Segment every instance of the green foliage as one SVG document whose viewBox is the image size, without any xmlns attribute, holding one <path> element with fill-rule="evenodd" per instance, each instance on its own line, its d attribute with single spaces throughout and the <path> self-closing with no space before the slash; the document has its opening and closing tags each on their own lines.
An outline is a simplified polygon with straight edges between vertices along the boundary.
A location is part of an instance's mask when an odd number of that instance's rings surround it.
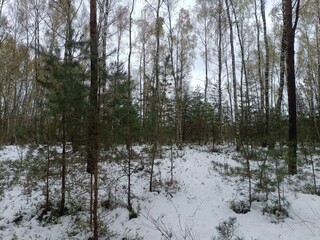
<svg viewBox="0 0 320 240">
<path fill-rule="evenodd" d="M 212 135 L 212 125 L 214 121 L 213 110 L 214 108 L 212 104 L 204 101 L 204 96 L 199 87 L 194 90 L 191 96 L 186 95 L 184 98 L 184 112 L 183 116 L 184 128 L 183 130 L 184 134 L 184 140 L 193 142 L 196 141 L 200 144 L 207 140 L 205 137 L 208 138 Z"/>
<path fill-rule="evenodd" d="M 35 134 L 33 126 L 24 124 L 23 119 L 19 120 L 16 126 L 14 132 L 15 132 L 14 137 L 15 135 L 15 143 L 20 144 L 27 144 L 31 142 Z"/>
<path fill-rule="evenodd" d="M 108 133 L 108 137 L 112 139 L 112 144 L 121 144 L 125 143 L 130 139 L 130 141 L 136 141 L 139 137 L 139 128 L 138 107 L 133 101 L 131 97 L 131 93 L 133 88 L 133 81 L 128 82 L 128 77 L 126 73 L 123 69 L 123 64 L 118 65 L 114 63 L 110 65 L 108 78 L 110 82 L 109 88 L 106 92 L 102 94 L 101 99 L 103 105 L 105 109 L 101 113 L 102 120 L 101 125 L 109 130 Z"/>
<path fill-rule="evenodd" d="M 47 90 L 47 94 L 46 109 L 44 109 L 50 117 L 47 119 L 49 127 L 54 126 L 61 130 L 62 126 L 55 126 L 54 121 L 62 122 L 60 123 L 65 125 L 66 133 L 69 141 L 75 143 L 79 143 L 84 141 L 85 132 L 84 125 L 86 106 L 87 106 L 86 99 L 87 91 L 83 83 L 84 83 L 86 75 L 84 70 L 80 63 L 76 61 L 60 61 L 54 56 L 50 55 L 46 56 L 45 67 L 45 73 L 43 78 L 39 79 L 39 83 Z M 57 131 L 53 131 L 53 133 L 57 133 Z M 55 139 L 59 139 L 58 135 Z"/>
</svg>

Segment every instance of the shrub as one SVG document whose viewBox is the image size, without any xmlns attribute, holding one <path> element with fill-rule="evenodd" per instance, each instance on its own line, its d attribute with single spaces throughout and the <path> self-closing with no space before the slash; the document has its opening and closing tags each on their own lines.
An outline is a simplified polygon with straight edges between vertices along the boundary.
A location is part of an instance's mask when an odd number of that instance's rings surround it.
<svg viewBox="0 0 320 240">
<path fill-rule="evenodd" d="M 238 229 L 237 218 L 235 217 L 229 217 L 229 219 L 219 223 L 219 224 L 216 228 L 218 232 L 218 237 L 214 237 L 213 240 L 244 240 L 244 238 L 239 236 Z"/>
<path fill-rule="evenodd" d="M 245 214 L 249 212 L 250 212 L 250 205 L 248 201 L 242 200 L 238 201 L 232 200 L 234 201 L 231 201 L 230 205 L 230 209 L 232 209 L 235 213 L 240 214 Z"/>
</svg>

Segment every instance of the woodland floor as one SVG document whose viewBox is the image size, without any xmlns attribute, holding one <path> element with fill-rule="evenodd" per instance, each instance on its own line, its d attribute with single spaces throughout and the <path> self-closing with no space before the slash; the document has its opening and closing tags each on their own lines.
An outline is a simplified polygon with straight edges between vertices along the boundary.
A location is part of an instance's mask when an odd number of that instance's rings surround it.
<svg viewBox="0 0 320 240">
<path fill-rule="evenodd" d="M 200 146 L 189 145 L 180 150 L 174 147 L 163 147 L 162 157 L 155 160 L 155 192 L 149 192 L 149 155 L 147 146 L 134 146 L 135 158 L 133 162 L 134 171 L 132 178 L 133 207 L 138 216 L 130 220 L 126 204 L 127 185 L 125 151 L 121 146 L 111 152 L 102 152 L 100 164 L 99 207 L 99 215 L 101 239 L 143 239 L 147 240 L 174 239 L 194 239 L 205 240 L 220 239 L 273 240 L 277 239 L 298 240 L 320 240 L 320 197 L 313 192 L 314 186 L 310 157 L 300 154 L 298 174 L 294 176 L 285 176 L 285 162 L 264 149 L 255 149 L 250 162 L 252 177 L 252 205 L 250 211 L 244 214 L 237 214 L 230 208 L 244 212 L 248 206 L 249 183 L 246 171 L 245 159 L 230 146 L 218 146 L 215 152 L 210 151 L 210 146 Z M 68 153 L 67 197 L 66 204 L 68 211 L 66 215 L 59 217 L 54 208 L 59 204 L 60 191 L 59 147 L 51 147 L 49 152 L 50 162 L 50 175 L 49 179 L 51 211 L 44 213 L 43 208 L 45 201 L 46 171 L 48 155 L 46 146 L 5 146 L 0 151 L 0 239 L 88 239 L 90 232 L 89 226 L 90 176 L 86 172 L 84 157 L 79 154 Z M 312 156 L 315 166 L 316 180 L 320 181 L 320 156 Z M 267 159 L 264 174 L 265 187 L 259 187 L 259 178 L 263 164 L 263 159 Z M 229 226 L 229 236 L 223 236 L 223 226 Z M 173 184 L 171 184 L 171 158 L 173 162 Z M 280 196 L 282 211 L 277 212 Z"/>
</svg>

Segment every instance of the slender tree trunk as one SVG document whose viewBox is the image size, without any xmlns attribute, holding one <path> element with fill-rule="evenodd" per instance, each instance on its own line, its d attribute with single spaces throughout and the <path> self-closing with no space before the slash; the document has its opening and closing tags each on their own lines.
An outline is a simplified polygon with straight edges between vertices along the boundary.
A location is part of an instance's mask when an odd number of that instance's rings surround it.
<svg viewBox="0 0 320 240">
<path fill-rule="evenodd" d="M 101 35 L 102 35 L 101 39 L 102 43 L 101 56 L 101 68 L 100 73 L 101 71 L 100 83 L 102 91 L 104 92 L 106 91 L 107 73 L 107 45 L 108 31 L 109 23 L 110 7 L 112 0 L 105 0 L 101 3 L 99 11 L 100 19 L 99 21 L 102 26 L 101 29 Z M 108 121 L 106 121 L 105 127 L 100 129 L 103 130 L 99 133 L 103 136 L 100 137 L 104 144 L 104 146 L 107 150 L 110 146 L 111 144 L 108 140 L 111 138 L 108 138 L 109 132 L 109 128 Z M 107 115 L 107 110 L 103 113 L 103 115 Z"/>
<path fill-rule="evenodd" d="M 231 18 L 231 16 L 229 4 L 229 0 L 225 0 L 227 13 L 228 21 L 229 24 L 230 38 L 231 57 L 232 61 L 232 68 L 233 96 L 233 102 L 234 122 L 234 134 L 236 141 L 237 149 L 239 150 L 240 145 L 239 147 L 238 120 L 238 110 L 237 91 L 237 82 L 236 73 L 235 54 L 234 45 L 233 26 L 233 22 Z"/>
<path fill-rule="evenodd" d="M 36 0 L 35 3 L 35 27 L 34 31 L 35 36 L 34 45 L 35 55 L 34 59 L 35 69 L 35 93 L 36 91 L 35 97 L 35 99 L 36 97 L 34 109 L 35 107 L 35 115 L 36 123 L 35 121 L 36 135 L 36 142 L 38 143 L 40 139 L 40 129 L 41 121 L 40 110 L 42 107 L 40 96 L 40 92 L 38 83 L 39 77 L 39 71 L 40 45 L 40 15 L 38 7 L 38 0 Z"/>
<path fill-rule="evenodd" d="M 156 141 L 155 144 L 154 142 L 152 148 L 151 165 L 150 173 L 149 186 L 149 192 L 153 192 L 153 180 L 154 168 L 154 164 L 156 156 L 157 148 L 158 148 L 157 143 Z"/>
<path fill-rule="evenodd" d="M 143 115 L 142 128 L 146 127 L 145 126 L 146 120 L 146 116 L 148 116 L 147 106 L 149 93 L 149 81 L 146 76 L 146 67 L 147 63 L 146 56 L 146 41 L 143 42 L 142 53 L 142 72 L 143 88 L 142 95 L 143 93 L 142 99 L 143 97 L 143 104 L 142 102 L 143 112 L 142 110 Z M 146 40 L 145 38 L 144 40 Z"/>
<path fill-rule="evenodd" d="M 64 216 L 65 209 L 65 205 L 66 183 L 66 114 L 67 114 L 65 109 L 63 109 L 62 118 L 62 152 L 61 173 L 61 195 L 60 210 L 60 214 Z M 70 63 L 72 60 L 72 28 L 71 7 L 71 0 L 67 0 L 67 6 L 68 8 L 66 13 L 67 15 L 66 37 L 65 46 L 65 50 L 64 59 L 65 63 Z M 66 65 L 68 71 L 70 66 Z"/>
<path fill-rule="evenodd" d="M 65 111 L 63 112 L 62 121 L 62 151 L 61 170 L 61 193 L 60 210 L 60 214 L 61 216 L 64 215 L 65 209 L 65 203 L 66 185 L 66 122 Z"/>
<path fill-rule="evenodd" d="M 287 47 L 286 30 L 285 24 L 284 23 L 283 29 L 281 42 L 281 46 L 280 65 L 280 76 L 279 83 L 278 96 L 276 104 L 276 113 L 278 118 L 280 117 L 281 113 L 281 107 L 283 98 L 283 94 L 284 84 L 285 80 L 284 79 L 286 70 L 285 68 Z"/>
<path fill-rule="evenodd" d="M 265 101 L 264 94 L 264 84 L 261 72 L 261 55 L 260 38 L 260 23 L 258 17 L 257 4 L 257 0 L 254 1 L 255 7 L 255 16 L 257 31 L 257 48 L 258 66 L 258 76 L 260 84 L 261 91 L 260 100 L 261 101 L 260 105 L 261 113 L 263 113 L 264 109 L 264 99 Z"/>
<path fill-rule="evenodd" d="M 98 65 L 97 67 L 98 59 L 97 37 L 96 18 L 96 0 L 90 0 L 90 47 L 91 51 L 90 55 L 91 61 L 91 83 L 89 96 L 90 106 L 90 110 L 88 113 L 88 146 L 87 152 L 88 156 L 87 160 L 88 160 L 87 170 L 89 174 L 94 174 L 95 170 L 95 160 L 97 160 L 98 146 L 98 94 L 97 96 L 98 88 Z"/>
<path fill-rule="evenodd" d="M 182 122 L 183 104 L 182 100 L 183 90 L 183 77 L 185 73 L 184 72 L 184 65 L 182 61 L 183 56 L 183 50 L 182 46 L 180 46 L 180 54 L 177 56 L 180 56 L 180 71 L 178 79 L 178 100 L 177 105 L 178 123 L 177 121 L 178 127 L 178 139 L 179 147 L 181 147 L 182 137 Z M 180 44 L 181 45 L 181 41 Z"/>
<path fill-rule="evenodd" d="M 2 14 L 3 8 L 5 1 L 6 0 L 1 0 L 0 3 L 0 20 L 2 18 Z"/>
<path fill-rule="evenodd" d="M 89 223 L 91 232 L 93 229 L 93 204 L 94 196 L 93 191 L 94 193 L 93 184 L 93 174 L 90 174 L 90 216 Z"/>
<path fill-rule="evenodd" d="M 221 141 L 221 136 L 222 136 L 221 132 L 222 120 L 222 75 L 222 36 L 223 36 L 222 31 L 222 10 L 223 12 L 222 0 L 219 0 L 218 9 L 219 10 L 218 17 L 218 132 L 219 136 L 218 137 L 219 141 Z"/>
<path fill-rule="evenodd" d="M 3 91 L 3 87 L 4 88 L 2 83 L 0 80 L 0 94 L 1 92 L 0 99 L 0 135 L 0 142 L 1 146 L 4 142 L 5 140 L 5 123 L 4 125 L 5 119 L 5 115 L 3 110 L 5 107 L 3 109 L 4 102 L 2 95 Z M 5 1 L 6 0 L 1 0 L 0 3 L 0 19 L 2 18 L 2 14 Z M 0 41 L 0 48 L 2 43 L 5 40 L 6 36 L 1 36 Z"/>
<path fill-rule="evenodd" d="M 131 169 L 132 151 L 132 143 L 129 139 L 127 143 L 128 161 L 128 174 L 127 172 L 128 180 L 128 185 L 127 202 L 127 207 L 129 211 L 129 217 L 130 219 L 130 215 L 133 211 L 131 200 Z"/>
<path fill-rule="evenodd" d="M 209 78 L 209 56 L 208 37 L 208 29 L 207 22 L 205 22 L 205 27 L 204 46 L 204 51 L 205 71 L 205 78 L 204 99 L 204 103 L 205 108 L 207 106 L 208 98 Z M 208 127 L 209 127 L 207 123 L 205 121 L 204 124 L 204 138 L 205 144 L 207 144 L 209 135 Z M 212 149 L 214 150 L 215 139 L 215 135 L 214 133 L 215 125 L 213 120 L 212 122 Z M 181 111 L 181 118 L 180 123 L 182 123 L 182 108 Z M 182 92 L 181 94 L 181 100 L 182 98 Z M 180 128 L 182 129 L 182 125 Z M 181 130 L 181 134 L 182 136 L 182 132 Z"/>
<path fill-rule="evenodd" d="M 317 98 L 318 106 L 318 113 L 320 113 L 320 5 L 319 0 L 317 6 L 318 4 L 317 13 L 318 21 L 316 25 L 316 37 L 317 55 L 317 74 L 317 78 L 318 94 Z"/>
<path fill-rule="evenodd" d="M 131 64 L 132 46 L 132 19 L 134 8 L 135 0 L 132 0 L 132 4 L 129 19 L 129 45 L 128 62 L 128 99 L 131 100 Z"/>
<path fill-rule="evenodd" d="M 142 48 L 139 63 L 139 97 L 140 95 L 139 104 L 139 122 L 140 130 L 139 128 L 140 135 L 139 133 L 140 137 L 139 140 L 145 140 L 143 137 L 143 130 L 145 123 L 146 112 L 145 109 L 145 104 L 146 100 L 145 95 L 145 87 L 146 89 L 145 82 L 145 76 L 144 69 L 145 65 L 144 60 L 145 62 L 145 56 L 144 58 L 145 52 L 144 48 L 145 43 L 142 43 Z"/>
<path fill-rule="evenodd" d="M 181 72 L 177 72 L 182 70 L 182 64 L 180 64 L 180 70 L 179 67 L 179 63 L 178 65 L 179 59 L 178 59 L 180 47 L 179 46 L 179 40 L 175 38 L 173 31 L 172 20 L 172 4 L 171 0 L 166 2 L 168 15 L 169 25 L 169 43 L 170 59 L 171 71 L 171 75 L 174 81 L 175 102 L 176 112 L 175 116 L 176 136 L 176 143 L 179 147 L 180 146 L 182 141 L 182 76 Z M 174 46 L 176 42 L 176 55 L 174 52 Z M 207 62 L 205 66 L 207 67 Z M 205 90 L 205 95 L 206 93 L 206 88 Z"/>
<path fill-rule="evenodd" d="M 102 82 L 105 83 L 107 76 L 107 70 L 106 72 L 107 65 L 106 67 L 107 61 L 107 46 L 108 28 L 109 20 L 110 8 L 111 0 L 105 0 L 105 4 L 103 8 L 102 8 L 103 10 L 101 14 L 103 14 L 103 19 L 102 36 Z"/>
<path fill-rule="evenodd" d="M 154 165 L 156 154 L 158 150 L 159 139 L 160 129 L 160 77 L 160 71 L 159 67 L 160 63 L 160 37 L 162 25 L 160 17 L 160 10 L 162 2 L 162 0 L 158 0 L 157 2 L 156 13 L 156 35 L 155 33 L 156 41 L 156 46 L 154 60 L 155 83 L 154 85 L 153 92 L 152 100 L 153 110 L 152 114 L 153 122 L 155 129 L 152 138 L 153 143 L 152 150 L 152 154 L 150 174 L 149 191 L 152 192 L 153 190 L 153 183 Z"/>
<path fill-rule="evenodd" d="M 250 108 L 249 89 L 248 81 L 246 64 L 245 57 L 245 52 L 243 44 L 243 34 L 241 28 L 240 30 L 239 22 L 238 20 L 236 11 L 232 0 L 230 0 L 230 2 L 235 21 L 237 32 L 238 39 L 240 47 L 241 55 L 241 78 L 240 91 L 240 95 L 241 103 L 240 101 L 241 107 L 241 124 L 247 123 L 245 124 L 247 124 L 251 122 Z M 245 100 L 246 112 L 244 112 L 243 95 L 243 76 L 244 78 L 246 91 L 245 89 Z M 241 136 L 242 135 L 238 134 L 238 144 L 237 149 L 241 143 Z M 239 129 L 238 132 L 239 134 Z"/>
<path fill-rule="evenodd" d="M 227 59 L 225 59 L 225 65 L 227 78 L 228 82 L 227 80 L 227 85 L 228 99 L 230 103 L 230 113 L 231 119 L 233 119 L 233 115 L 234 115 L 233 111 L 232 102 L 232 91 L 231 87 L 229 74 L 228 63 Z M 230 128 L 230 127 L 229 125 L 228 132 L 228 140 L 230 143 L 230 139 L 232 142 L 233 140 L 234 139 L 231 140 L 230 138 L 230 134 L 231 136 L 230 131 L 231 133 Z"/>
<path fill-rule="evenodd" d="M 285 22 L 287 37 L 287 81 L 289 113 L 289 131 L 288 148 L 289 146 L 288 173 L 291 174 L 297 174 L 297 124 L 296 101 L 296 94 L 295 71 L 294 47 L 295 37 L 295 31 L 297 24 L 298 18 L 299 6 L 300 0 L 297 1 L 296 11 L 296 18 L 294 26 L 292 22 L 293 17 L 292 10 L 292 0 L 285 0 Z"/>
<path fill-rule="evenodd" d="M 22 105 L 22 112 L 26 113 L 25 114 L 25 122 L 26 126 L 30 126 L 30 110 L 29 100 L 30 96 L 29 91 L 30 87 L 30 73 L 31 73 L 33 69 L 30 66 L 29 61 L 30 63 L 30 59 L 28 56 L 26 59 L 25 65 L 26 65 L 24 73 L 25 77 L 24 82 L 24 86 L 21 88 L 26 89 L 23 91 L 25 91 L 23 100 Z M 26 29 L 26 46 L 28 46 L 27 54 L 29 55 L 30 53 L 29 27 L 27 24 Z M 1 125 L 1 119 L 0 121 L 0 127 Z M 1 15 L 0 13 L 0 17 L 1 19 Z M 0 111 L 1 113 L 1 109 L 0 107 Z M 1 92 L 1 87 L 0 90 Z M 1 101 L 0 103 L 1 105 Z"/>
<path fill-rule="evenodd" d="M 89 104 L 88 121 L 88 136 L 87 159 L 87 169 L 88 173 L 93 174 L 93 192 L 94 197 L 93 202 L 93 235 L 94 233 L 93 239 L 98 240 L 98 217 L 97 213 L 98 207 L 98 179 L 99 139 L 99 117 L 98 94 L 98 46 L 97 23 L 97 11 L 96 0 L 90 0 L 90 49 L 91 81 L 89 97 Z"/>
<path fill-rule="evenodd" d="M 131 195 L 131 168 L 132 148 L 132 138 L 131 134 L 132 130 L 129 121 L 130 123 L 130 119 L 129 113 L 127 113 L 126 120 L 128 126 L 127 127 L 127 132 L 128 130 L 127 137 L 127 142 L 128 162 L 128 190 L 127 201 L 128 209 L 131 213 L 132 212 Z M 132 0 L 132 4 L 129 19 L 129 44 L 128 65 L 128 107 L 130 107 L 131 101 L 131 64 L 132 44 L 132 18 L 134 9 L 135 1 L 136 0 Z"/>
<path fill-rule="evenodd" d="M 205 103 L 207 103 L 207 97 L 209 81 L 208 74 L 208 66 L 209 58 L 208 54 L 209 56 L 208 44 L 207 40 L 208 36 L 207 37 L 208 33 L 207 26 L 205 26 L 205 35 L 204 39 L 205 43 L 204 42 L 205 52 L 205 81 L 204 98 Z"/>
<path fill-rule="evenodd" d="M 265 120 L 264 137 L 267 138 L 268 138 L 269 130 L 269 117 L 270 113 L 269 102 L 269 67 L 270 63 L 269 50 L 269 43 L 267 33 L 267 29 L 265 11 L 265 0 L 261 0 L 261 10 L 263 26 L 264 37 L 265 51 L 265 74 L 264 78 L 265 82 L 265 86 L 264 88 L 265 92 L 264 97 L 265 95 Z"/>
<path fill-rule="evenodd" d="M 143 109 L 143 116 L 142 127 L 140 131 L 143 132 L 146 125 L 147 119 L 150 115 L 150 110 L 148 109 L 150 102 L 149 98 L 151 90 L 150 92 L 151 81 L 147 78 L 147 73 L 146 69 L 147 65 L 147 59 L 146 54 L 147 56 L 146 45 L 146 41 L 144 41 L 143 44 L 142 55 L 143 53 L 142 60 L 142 69 L 143 89 L 143 101 L 142 105 Z M 149 136 L 145 136 L 148 141 L 150 140 Z"/>
<path fill-rule="evenodd" d="M 46 175 L 46 205 L 45 209 L 48 210 L 49 210 L 50 206 L 50 191 L 49 184 L 50 168 L 50 147 L 49 140 L 50 142 L 49 137 L 49 131 L 47 134 L 47 158 Z"/>
</svg>

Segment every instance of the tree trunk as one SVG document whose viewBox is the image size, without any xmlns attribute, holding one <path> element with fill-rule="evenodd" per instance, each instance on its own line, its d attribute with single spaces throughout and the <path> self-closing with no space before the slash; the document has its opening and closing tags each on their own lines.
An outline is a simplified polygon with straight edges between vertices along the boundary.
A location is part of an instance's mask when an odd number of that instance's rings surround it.
<svg viewBox="0 0 320 240">
<path fill-rule="evenodd" d="M 230 33 L 230 46 L 231 50 L 232 66 L 233 95 L 233 100 L 234 124 L 234 134 L 236 141 L 237 149 L 239 149 L 239 144 L 238 140 L 239 136 L 238 131 L 238 111 L 237 92 L 237 85 L 236 70 L 235 57 L 234 42 L 233 37 L 234 39 L 233 32 L 233 22 L 231 18 L 231 15 L 229 5 L 229 0 L 225 0 L 227 13 L 228 20 Z"/>
<path fill-rule="evenodd" d="M 127 127 L 127 142 L 128 162 L 128 188 L 127 201 L 128 209 L 130 213 L 131 214 L 133 210 L 132 208 L 131 199 L 131 169 L 132 149 L 132 130 L 129 122 L 131 121 L 129 119 L 130 117 L 128 112 L 126 116 L 127 120 L 126 119 Z M 132 44 L 132 17 L 134 9 L 135 1 L 136 0 L 132 0 L 132 4 L 129 19 L 129 43 L 128 64 L 128 107 L 130 107 L 131 103 L 131 64 Z"/>
<path fill-rule="evenodd" d="M 154 84 L 152 100 L 152 105 L 153 112 L 151 113 L 154 126 L 154 132 L 152 138 L 153 143 L 152 144 L 152 156 L 150 170 L 150 174 L 149 191 L 152 192 L 153 190 L 153 183 L 154 165 L 156 154 L 158 150 L 159 139 L 160 129 L 160 120 L 161 122 L 160 115 L 160 68 L 159 70 L 160 62 L 160 41 L 161 29 L 162 25 L 160 15 L 160 10 L 162 2 L 161 0 L 158 0 L 156 11 L 156 31 L 155 35 L 156 39 L 156 46 L 154 60 L 155 83 Z"/>
<path fill-rule="evenodd" d="M 222 39 L 223 35 L 222 30 L 222 10 L 223 12 L 222 0 L 219 0 L 218 9 L 219 10 L 218 17 L 218 134 L 217 138 L 221 141 L 221 135 L 222 137 L 221 129 L 223 116 L 222 115 L 222 63 Z"/>
<path fill-rule="evenodd" d="M 6 0 L 1 0 L 0 3 L 0 20 L 2 17 L 2 12 L 5 1 Z M 1 43 L 1 42 L 0 41 L 0 43 Z"/>
<path fill-rule="evenodd" d="M 103 0 L 99 6 L 99 22 L 102 26 L 101 27 L 101 40 L 102 44 L 101 53 L 101 61 L 100 63 L 101 67 L 100 74 L 101 74 L 99 80 L 102 92 L 104 93 L 106 92 L 107 72 L 107 45 L 108 31 L 109 23 L 110 7 L 112 0 Z M 100 138 L 104 145 L 104 148 L 107 149 L 109 148 L 111 144 L 108 140 L 109 140 L 108 135 L 110 134 L 108 121 L 106 121 L 104 128 L 101 128 L 100 135 L 101 133 L 101 138 Z M 104 110 L 102 114 L 103 116 L 107 115 L 108 110 Z"/>
<path fill-rule="evenodd" d="M 250 108 L 249 89 L 247 74 L 247 70 L 245 58 L 245 51 L 243 45 L 243 34 L 242 30 L 239 25 L 239 21 L 237 17 L 236 11 L 232 0 L 230 0 L 230 2 L 236 26 L 238 39 L 240 47 L 241 55 L 241 78 L 240 91 L 240 95 L 241 103 L 240 101 L 241 107 L 241 125 L 245 123 L 247 124 L 251 122 Z M 244 75 L 245 87 L 246 87 L 245 94 L 245 104 L 246 108 L 244 113 L 243 94 L 243 87 L 242 89 L 243 83 L 243 77 Z M 241 145 L 241 137 L 242 137 L 239 133 L 239 125 L 238 127 L 238 135 L 237 148 L 238 150 L 240 143 Z"/>
<path fill-rule="evenodd" d="M 255 5 L 255 16 L 257 31 L 257 48 L 258 66 L 258 76 L 260 83 L 261 92 L 260 101 L 261 101 L 260 105 L 261 113 L 263 113 L 264 109 L 264 99 L 265 101 L 264 94 L 264 84 L 261 72 L 261 55 L 260 38 L 260 23 L 258 19 L 257 2 L 257 0 L 254 1 Z"/>
<path fill-rule="evenodd" d="M 208 35 L 207 31 L 207 26 L 205 26 L 205 40 L 204 38 L 205 43 L 204 44 L 205 50 L 204 55 L 205 53 L 205 81 L 204 98 L 204 102 L 207 103 L 207 95 L 209 82 L 208 71 L 209 56 L 207 55 L 209 55 L 208 44 L 207 40 L 208 36 L 206 35 Z"/>
<path fill-rule="evenodd" d="M 182 110 L 183 112 L 182 105 L 182 91 L 183 69 L 183 65 L 181 62 L 181 54 L 182 49 L 179 37 L 181 36 L 174 36 L 174 28 L 172 25 L 172 21 L 173 21 L 172 17 L 173 5 L 171 1 L 166 1 L 168 15 L 169 25 L 169 42 L 170 60 L 171 75 L 173 79 L 174 83 L 175 103 L 176 110 L 175 115 L 176 140 L 177 146 L 181 146 L 182 140 Z M 208 63 L 205 63 L 206 68 Z M 207 91 L 205 87 L 205 93 Z M 173 48 L 176 47 L 176 49 Z"/>
<path fill-rule="evenodd" d="M 50 206 L 50 191 L 49 184 L 50 168 L 50 153 L 49 134 L 49 130 L 47 133 L 47 157 L 46 174 L 46 202 L 45 209 L 48 210 L 49 210 Z"/>
<path fill-rule="evenodd" d="M 65 205 L 66 183 L 66 113 L 66 109 L 63 109 L 62 118 L 62 151 L 61 172 L 61 194 L 60 211 L 60 215 L 64 215 L 65 209 Z M 65 50 L 64 57 L 64 61 L 69 64 L 72 60 L 72 27 L 71 6 L 71 0 L 67 0 L 67 6 L 68 8 L 66 14 L 67 14 L 66 33 Z M 69 65 L 67 65 L 67 68 L 69 68 Z M 69 71 L 69 69 L 66 70 Z"/>
<path fill-rule="evenodd" d="M 276 104 L 276 113 L 278 118 L 280 117 L 281 113 L 281 108 L 283 97 L 284 82 L 285 82 L 284 78 L 286 69 L 285 71 L 286 55 L 287 49 L 286 28 L 284 24 L 283 29 L 283 30 L 281 42 L 281 46 L 280 65 L 280 76 L 279 83 L 278 96 Z"/>
<path fill-rule="evenodd" d="M 296 95 L 295 72 L 294 46 L 295 36 L 295 31 L 298 19 L 299 4 L 299 0 L 297 2 L 296 11 L 297 9 L 296 15 L 296 19 L 294 27 L 292 21 L 292 0 L 285 0 L 285 22 L 287 37 L 287 82 L 288 96 L 289 118 L 289 137 L 288 141 L 289 153 L 288 158 L 289 156 L 288 163 L 288 173 L 293 175 L 297 173 L 297 124 L 296 101 Z"/>
<path fill-rule="evenodd" d="M 36 123 L 35 121 L 36 139 L 37 144 L 40 140 L 40 136 L 41 116 L 40 111 L 42 108 L 42 102 L 40 96 L 40 88 L 38 83 L 40 72 L 39 74 L 40 65 L 39 67 L 40 61 L 39 62 L 40 54 L 40 15 L 38 7 L 38 1 L 36 0 L 35 3 L 35 27 L 34 31 L 35 36 L 34 41 L 34 49 L 35 53 L 34 60 L 34 64 L 35 70 L 34 68 L 35 74 L 35 87 L 36 97 L 34 109 L 35 109 L 35 115 Z"/>
<path fill-rule="evenodd" d="M 65 209 L 65 202 L 66 184 L 66 124 L 65 113 L 64 111 L 62 118 L 62 151 L 61 170 L 61 193 L 60 210 L 60 214 L 61 216 L 64 215 Z"/>
<path fill-rule="evenodd" d="M 96 4 L 96 0 L 90 0 L 90 59 L 91 81 L 89 97 L 89 104 L 88 121 L 88 136 L 87 159 L 87 172 L 94 175 L 93 192 L 94 190 L 93 209 L 93 229 L 94 233 L 93 239 L 96 240 L 98 239 L 98 218 L 97 214 L 98 204 L 98 164 L 99 142 L 99 131 L 98 127 L 99 123 L 98 119 L 99 115 L 98 96 L 98 46 L 97 23 L 97 14 L 96 16 L 97 9 Z"/>
<path fill-rule="evenodd" d="M 317 13 L 318 21 L 316 25 L 316 37 L 317 55 L 317 66 L 318 64 L 317 71 L 317 76 L 318 94 L 317 98 L 318 106 L 318 113 L 320 113 L 320 4 L 318 4 Z"/>
<path fill-rule="evenodd" d="M 269 45 L 267 33 L 267 29 L 265 13 L 265 0 L 261 0 L 261 10 L 263 25 L 264 38 L 265 50 L 265 77 L 264 75 L 265 84 L 264 88 L 265 92 L 264 97 L 265 95 L 265 120 L 264 137 L 267 138 L 268 138 L 269 130 L 269 117 L 270 113 L 269 104 L 269 67 L 270 63 L 269 52 Z M 264 145 L 266 145 L 265 142 Z"/>
</svg>

